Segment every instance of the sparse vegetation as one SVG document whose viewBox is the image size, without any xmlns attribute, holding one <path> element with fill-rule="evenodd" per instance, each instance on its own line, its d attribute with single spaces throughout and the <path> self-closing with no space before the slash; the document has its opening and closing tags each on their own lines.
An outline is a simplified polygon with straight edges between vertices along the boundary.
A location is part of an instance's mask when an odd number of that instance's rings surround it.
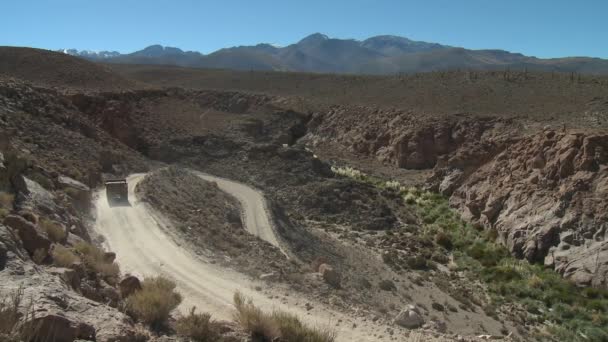
<svg viewBox="0 0 608 342">
<path fill-rule="evenodd" d="M 53 262 L 56 266 L 63 267 L 69 267 L 76 262 L 81 261 L 78 257 L 73 251 L 68 248 L 61 245 L 55 245 L 53 249 L 51 254 L 53 258 Z"/>
<path fill-rule="evenodd" d="M 7 335 L 9 336 L 15 333 L 14 329 L 16 325 L 19 321 L 20 316 L 19 312 L 19 308 L 21 304 L 23 296 L 23 289 L 18 289 L 10 294 L 0 299 L 0 337 L 3 335 Z"/>
<path fill-rule="evenodd" d="M 0 192 L 0 219 L 1 219 L 7 216 L 13 208 L 14 199 L 14 195 L 10 193 L 6 192 Z"/>
<path fill-rule="evenodd" d="M 404 189 L 398 187 L 407 204 L 415 208 L 423 222 L 421 230 L 423 236 L 431 234 L 436 244 L 452 252 L 458 270 L 463 271 L 471 278 L 484 281 L 493 302 L 483 305 L 484 311 L 495 317 L 502 304 L 513 303 L 520 305 L 527 311 L 524 323 L 536 323 L 538 329 L 535 337 L 541 340 L 578 341 L 608 341 L 608 290 L 589 288 L 581 290 L 555 272 L 538 265 L 516 259 L 502 246 L 495 242 L 495 231 L 480 231 L 462 220 L 457 213 L 448 206 L 447 199 L 438 194 L 412 189 Z M 351 177 L 383 188 L 387 184 L 368 177 Z M 412 269 L 424 269 L 415 259 L 418 257 L 409 257 L 408 263 Z M 478 299 L 460 295 L 457 299 L 463 303 Z M 343 173 L 344 176 L 357 175 L 357 172 Z"/>
<path fill-rule="evenodd" d="M 99 274 L 110 284 L 114 284 L 117 282 L 120 275 L 120 271 L 119 267 L 116 263 L 108 261 L 105 256 L 105 252 L 97 247 L 85 242 L 77 243 L 74 248 L 87 268 Z"/>
<path fill-rule="evenodd" d="M 175 323 L 175 328 L 178 335 L 185 337 L 197 342 L 213 342 L 222 340 L 218 324 L 211 319 L 211 315 L 207 313 L 195 313 L 196 308 L 192 307 L 188 315 L 178 317 Z"/>
<path fill-rule="evenodd" d="M 365 180 L 367 177 L 367 175 L 358 170 L 354 169 L 350 167 L 336 167 L 332 166 L 331 168 L 332 172 L 336 173 L 336 174 L 354 179 L 359 180 Z"/>
<path fill-rule="evenodd" d="M 14 195 L 10 193 L 6 192 L 0 192 L 0 207 L 8 209 L 12 209 L 14 201 Z"/>
<path fill-rule="evenodd" d="M 47 341 L 49 336 L 39 336 L 38 327 L 30 323 L 22 324 L 18 324 L 21 322 L 29 322 L 33 321 L 34 314 L 32 302 L 24 303 L 24 292 L 23 288 L 19 288 L 7 294 L 3 294 L 0 298 L 0 341 L 5 342 L 15 342 L 39 340 Z"/>
<path fill-rule="evenodd" d="M 40 248 L 35 250 L 32 256 L 32 260 L 37 264 L 42 264 L 45 260 L 47 258 L 48 254 L 47 250 L 43 249 L 44 248 Z"/>
<path fill-rule="evenodd" d="M 42 218 L 39 223 L 40 225 L 47 234 L 50 240 L 57 243 L 64 241 L 67 236 L 67 233 L 63 227 L 59 224 L 45 218 Z"/>
<path fill-rule="evenodd" d="M 29 178 L 37 183 L 47 190 L 53 190 L 54 188 L 53 182 L 50 180 L 44 175 L 40 173 L 33 173 L 28 176 L 28 178 Z"/>
<path fill-rule="evenodd" d="M 235 319 L 243 328 L 251 334 L 254 340 L 265 341 L 273 341 L 277 339 L 293 342 L 334 342 L 336 336 L 335 332 L 327 328 L 315 328 L 309 327 L 301 322 L 298 317 L 292 314 L 276 310 L 271 313 L 266 313 L 252 303 L 252 301 L 246 298 L 237 292 L 234 296 L 234 303 L 236 308 Z"/>
<path fill-rule="evenodd" d="M 182 295 L 175 291 L 176 286 L 174 282 L 161 276 L 146 278 L 142 283 L 142 289 L 127 298 L 126 303 L 127 311 L 136 319 L 148 325 L 154 329 L 159 329 L 165 326 L 170 314 L 182 301 Z"/>
</svg>

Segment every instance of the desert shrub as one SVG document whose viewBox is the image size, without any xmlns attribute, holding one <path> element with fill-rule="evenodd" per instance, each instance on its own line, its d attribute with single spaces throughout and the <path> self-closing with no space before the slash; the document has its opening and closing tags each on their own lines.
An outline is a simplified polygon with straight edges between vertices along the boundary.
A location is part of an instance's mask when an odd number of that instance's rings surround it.
<svg viewBox="0 0 608 342">
<path fill-rule="evenodd" d="M 32 256 L 32 260 L 37 264 L 42 264 L 45 260 L 47 258 L 48 254 L 47 250 L 43 249 L 44 248 L 40 248 L 35 250 Z"/>
<path fill-rule="evenodd" d="M 432 268 L 432 264 L 425 258 L 421 256 L 411 256 L 406 259 L 407 266 L 411 269 L 416 270 L 426 270 L 430 268 Z"/>
<path fill-rule="evenodd" d="M 331 169 L 335 174 L 342 176 L 347 177 L 358 180 L 363 180 L 366 178 L 366 174 L 360 171 L 350 167 L 336 167 L 332 166 Z"/>
<path fill-rule="evenodd" d="M 0 192 L 0 207 L 6 209 L 12 209 L 13 207 L 14 199 L 14 195 L 10 193 L 6 192 Z"/>
<path fill-rule="evenodd" d="M 252 301 L 247 299 L 238 292 L 234 294 L 233 300 L 236 310 L 234 317 L 235 321 L 246 331 L 250 333 L 254 339 L 273 340 L 280 337 L 280 330 L 278 324 L 272 319 L 270 315 L 264 312 L 253 304 Z"/>
<path fill-rule="evenodd" d="M 195 307 L 192 308 L 188 315 L 178 317 L 175 324 L 175 328 L 178 335 L 185 337 L 198 342 L 213 342 L 221 340 L 220 328 L 216 322 L 211 319 L 211 315 L 207 313 L 195 313 Z"/>
<path fill-rule="evenodd" d="M 525 321 L 531 324 L 543 324 L 539 340 L 562 341 L 608 341 L 608 290 L 591 288 L 581 289 L 552 270 L 512 257 L 505 247 L 497 243 L 498 232 L 494 229 L 484 231 L 464 222 L 458 213 L 449 208 L 448 201 L 444 196 L 413 188 L 400 191 L 405 202 L 415 208 L 423 224 L 420 230 L 427 236 L 434 237 L 435 245 L 444 246 L 448 236 L 451 243 L 451 252 L 454 257 L 455 267 L 473 279 L 483 280 L 494 303 L 490 306 L 478 301 L 472 293 L 458 290 L 450 292 L 453 298 L 460 302 L 463 309 L 474 310 L 472 304 L 481 305 L 490 313 L 502 312 L 501 305 L 507 303 L 519 303 L 527 310 Z M 339 174 L 382 188 L 387 187 L 386 181 L 379 181 L 371 176 L 360 177 L 352 172 L 345 170 Z M 405 260 L 409 267 L 415 269 L 425 269 L 426 258 L 411 256 Z M 431 257 L 436 254 L 428 251 L 432 246 L 425 245 L 420 254 Z M 394 260 L 388 256 L 382 258 L 386 263 Z M 422 284 L 421 277 L 415 279 L 414 283 Z M 439 236 L 443 232 L 447 236 Z"/>
<path fill-rule="evenodd" d="M 331 342 L 335 341 L 336 336 L 335 332 L 329 329 L 316 328 L 312 328 L 302 323 L 296 315 L 280 311 L 275 311 L 271 313 L 264 312 L 243 296 L 237 292 L 234 296 L 234 303 L 236 308 L 235 319 L 243 328 L 251 334 L 254 340 L 271 341 L 278 339 L 293 342 Z"/>
<path fill-rule="evenodd" d="M 301 322 L 298 317 L 292 314 L 280 311 L 275 311 L 272 315 L 273 320 L 277 323 L 280 328 L 282 339 L 286 341 L 303 342 L 328 342 L 335 341 L 336 333 L 328 329 L 311 328 Z"/>
<path fill-rule="evenodd" d="M 44 175 L 40 173 L 35 173 L 28 175 L 28 178 L 34 181 L 40 185 L 44 188 L 48 190 L 52 190 L 54 189 L 54 185 L 52 181 L 50 180 Z"/>
<path fill-rule="evenodd" d="M 411 193 L 407 193 L 404 197 L 405 202 L 410 205 L 412 205 L 416 203 L 416 197 L 415 195 Z"/>
<path fill-rule="evenodd" d="M 66 239 L 67 233 L 63 227 L 59 224 L 50 220 L 44 218 L 39 221 L 40 225 L 47 234 L 50 240 L 57 243 Z"/>
<path fill-rule="evenodd" d="M 23 288 L 19 288 L 8 294 L 3 294 L 0 298 L 0 341 L 5 342 L 38 341 L 48 341 L 52 340 L 52 336 L 41 336 L 37 325 L 31 323 L 35 315 L 32 301 L 24 303 L 24 295 Z M 21 322 L 29 322 L 24 324 L 18 324 Z M 23 312 L 19 311 L 20 307 Z"/>
<path fill-rule="evenodd" d="M 90 270 L 101 275 L 108 283 L 113 284 L 117 282 L 120 275 L 120 270 L 118 265 L 113 262 L 109 262 L 106 260 L 104 251 L 86 242 L 81 242 L 74 246 L 75 250 L 80 254 L 81 259 L 84 263 L 85 267 Z"/>
<path fill-rule="evenodd" d="M 438 232 L 435 236 L 435 243 L 443 247 L 447 250 L 451 250 L 453 246 L 451 238 L 449 235 L 443 232 Z"/>
<path fill-rule="evenodd" d="M 62 190 L 70 197 L 75 198 L 76 198 L 80 195 L 81 191 L 77 189 L 71 187 L 67 187 Z"/>
<path fill-rule="evenodd" d="M 494 266 L 498 264 L 502 259 L 508 256 L 508 253 L 504 247 L 493 244 L 477 238 L 467 250 L 467 254 L 473 258 L 479 261 L 483 266 L 488 267 Z"/>
<path fill-rule="evenodd" d="M 147 278 L 142 282 L 142 289 L 127 298 L 126 303 L 127 311 L 136 319 L 156 329 L 163 327 L 166 323 L 170 314 L 182 301 L 182 295 L 175 291 L 176 286 L 174 282 L 161 276 L 157 277 Z"/>
<path fill-rule="evenodd" d="M 69 267 L 74 263 L 80 261 L 77 255 L 70 249 L 60 245 L 55 245 L 53 249 L 51 254 L 53 258 L 53 262 L 56 266 L 63 267 Z"/>
<path fill-rule="evenodd" d="M 0 334 L 9 335 L 14 334 L 14 329 L 20 318 L 19 307 L 21 304 L 23 296 L 23 289 L 18 289 L 10 294 L 3 297 L 0 301 Z"/>
</svg>

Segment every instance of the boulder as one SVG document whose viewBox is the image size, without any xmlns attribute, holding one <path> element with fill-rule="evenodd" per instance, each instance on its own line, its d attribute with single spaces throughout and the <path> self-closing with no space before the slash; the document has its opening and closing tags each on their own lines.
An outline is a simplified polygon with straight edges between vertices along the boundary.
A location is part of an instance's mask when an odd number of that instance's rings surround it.
<svg viewBox="0 0 608 342">
<path fill-rule="evenodd" d="M 16 258 L 23 259 L 26 255 L 20 242 L 18 236 L 16 236 L 14 232 L 5 225 L 0 224 L 0 272 L 6 268 L 10 261 Z"/>
<path fill-rule="evenodd" d="M 108 284 L 104 281 L 102 281 L 101 284 L 99 291 L 104 303 L 112 307 L 117 307 L 120 302 L 121 298 L 121 296 L 119 292 L 113 287 Z"/>
<path fill-rule="evenodd" d="M 39 250 L 43 250 L 47 255 L 51 244 L 51 242 L 46 233 L 42 231 L 36 226 L 22 217 L 15 215 L 9 215 L 4 220 L 5 225 L 15 230 L 23 243 L 24 248 L 28 251 L 31 256 Z"/>
<path fill-rule="evenodd" d="M 440 182 L 439 187 L 439 191 L 441 194 L 449 196 L 457 187 L 463 175 L 462 171 L 458 169 L 453 169 L 448 172 L 444 179 Z"/>
<path fill-rule="evenodd" d="M 319 267 L 323 264 L 327 264 L 328 262 L 327 258 L 323 257 L 324 256 L 320 256 L 318 257 L 317 257 L 312 261 L 310 265 L 313 272 L 319 272 Z"/>
<path fill-rule="evenodd" d="M 77 209 L 82 210 L 87 210 L 90 208 L 92 196 L 92 193 L 90 188 L 82 183 L 71 178 L 66 176 L 59 176 L 56 182 L 57 186 L 65 190 L 72 199 L 72 202 Z"/>
<path fill-rule="evenodd" d="M 112 263 L 114 262 L 116 258 L 116 254 L 113 252 L 105 252 L 104 255 L 104 261 L 107 263 Z"/>
<path fill-rule="evenodd" d="M 55 312 L 51 313 L 46 313 L 42 315 L 37 314 L 32 317 L 32 319 L 25 322 L 24 326 L 31 328 L 35 340 L 42 341 L 67 342 L 71 342 L 77 339 L 91 340 L 95 340 L 95 330 L 91 325 L 81 322 L 75 321 L 66 317 L 59 312 Z"/>
<path fill-rule="evenodd" d="M 36 208 L 44 213 L 49 214 L 54 213 L 58 211 L 57 205 L 55 203 L 55 196 L 38 183 L 26 177 L 23 177 L 23 184 L 17 187 L 19 192 L 25 196 L 25 200 L 22 206 Z"/>
<path fill-rule="evenodd" d="M 141 290 L 141 285 L 140 281 L 137 277 L 130 275 L 128 275 L 122 279 L 119 284 L 120 294 L 122 298 L 126 298 L 137 291 Z"/>
<path fill-rule="evenodd" d="M 394 319 L 394 323 L 405 328 L 412 329 L 420 328 L 424 323 L 424 318 L 420 315 L 419 311 L 414 305 L 409 305 L 399 313 Z"/>
<path fill-rule="evenodd" d="M 271 272 L 269 273 L 263 274 L 259 276 L 260 281 L 261 280 L 272 281 L 276 281 L 278 278 L 278 274 L 275 272 Z"/>
<path fill-rule="evenodd" d="M 85 241 L 85 240 L 78 236 L 70 232 L 67 235 L 67 245 L 72 246 L 74 246 L 80 243 L 86 242 Z"/>
<path fill-rule="evenodd" d="M 319 267 L 319 272 L 322 276 L 325 282 L 335 288 L 340 288 L 341 284 L 341 277 L 340 273 L 331 266 L 327 264 L 321 264 Z"/>
<path fill-rule="evenodd" d="M 80 289 L 81 277 L 77 271 L 73 269 L 67 268 L 56 267 L 52 267 L 47 269 L 49 273 L 57 276 L 65 282 L 69 286 L 73 289 L 77 291 Z"/>
</svg>

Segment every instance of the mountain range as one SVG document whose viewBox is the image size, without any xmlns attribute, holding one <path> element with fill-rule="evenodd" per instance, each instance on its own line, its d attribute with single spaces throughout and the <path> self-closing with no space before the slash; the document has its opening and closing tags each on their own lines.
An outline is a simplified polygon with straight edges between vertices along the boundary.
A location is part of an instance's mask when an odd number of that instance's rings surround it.
<svg viewBox="0 0 608 342">
<path fill-rule="evenodd" d="M 403 37 L 387 35 L 376 36 L 363 40 L 331 38 L 319 33 L 315 33 L 291 45 L 280 47 L 264 43 L 252 46 L 240 46 L 222 49 L 208 54 L 192 51 L 184 51 L 178 48 L 153 45 L 132 53 L 123 54 L 113 51 L 92 52 L 87 50 L 66 49 L 58 51 L 92 60 L 110 63 L 137 64 L 156 64 L 198 68 L 215 68 L 245 70 L 265 70 L 334 73 L 369 74 L 388 74 L 422 72 L 456 69 L 498 70 L 513 69 L 543 71 L 572 72 L 595 74 L 608 74 L 608 60 L 588 57 L 572 57 L 543 59 L 496 49 L 474 50 L 420 41 L 416 41 Z"/>
</svg>

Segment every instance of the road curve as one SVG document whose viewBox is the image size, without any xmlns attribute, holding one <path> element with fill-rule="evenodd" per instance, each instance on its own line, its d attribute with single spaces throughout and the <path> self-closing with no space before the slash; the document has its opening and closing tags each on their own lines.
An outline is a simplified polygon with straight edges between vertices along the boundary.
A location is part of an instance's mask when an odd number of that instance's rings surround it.
<svg viewBox="0 0 608 342">
<path fill-rule="evenodd" d="M 338 341 L 383 341 L 377 336 L 385 332 L 386 328 L 348 316 L 324 307 L 318 303 L 313 303 L 314 309 L 309 311 L 302 305 L 311 301 L 292 293 L 279 299 L 278 293 L 287 293 L 288 289 L 279 289 L 278 284 L 273 296 L 267 296 L 258 289 L 267 287 L 263 283 L 249 278 L 233 270 L 220 267 L 191 252 L 180 243 L 179 239 L 172 235 L 171 223 L 138 199 L 134 191 L 136 185 L 144 178 L 146 174 L 135 174 L 128 177 L 130 206 L 118 207 L 110 207 L 107 202 L 104 188 L 98 191 L 95 198 L 96 216 L 95 231 L 104 237 L 105 247 L 117 254 L 117 260 L 124 274 L 128 273 L 142 277 L 158 275 L 164 275 L 174 280 L 179 291 L 183 294 L 184 300 L 179 309 L 184 312 L 193 306 L 213 314 L 215 318 L 231 320 L 233 311 L 232 298 L 235 291 L 239 291 L 265 310 L 280 309 L 294 313 L 310 324 L 333 327 L 338 331 Z M 277 240 L 273 233 L 264 205 L 264 199 L 261 193 L 242 184 L 204 174 L 198 174 L 204 179 L 217 182 L 221 189 L 236 197 L 242 203 L 247 230 L 278 246 Z"/>
<path fill-rule="evenodd" d="M 216 182 L 221 190 L 233 196 L 239 201 L 241 205 L 244 224 L 248 232 L 268 242 L 282 250 L 277 238 L 266 210 L 266 202 L 262 193 L 244 184 L 217 177 L 200 172 L 194 173 L 205 180 Z"/>
</svg>

